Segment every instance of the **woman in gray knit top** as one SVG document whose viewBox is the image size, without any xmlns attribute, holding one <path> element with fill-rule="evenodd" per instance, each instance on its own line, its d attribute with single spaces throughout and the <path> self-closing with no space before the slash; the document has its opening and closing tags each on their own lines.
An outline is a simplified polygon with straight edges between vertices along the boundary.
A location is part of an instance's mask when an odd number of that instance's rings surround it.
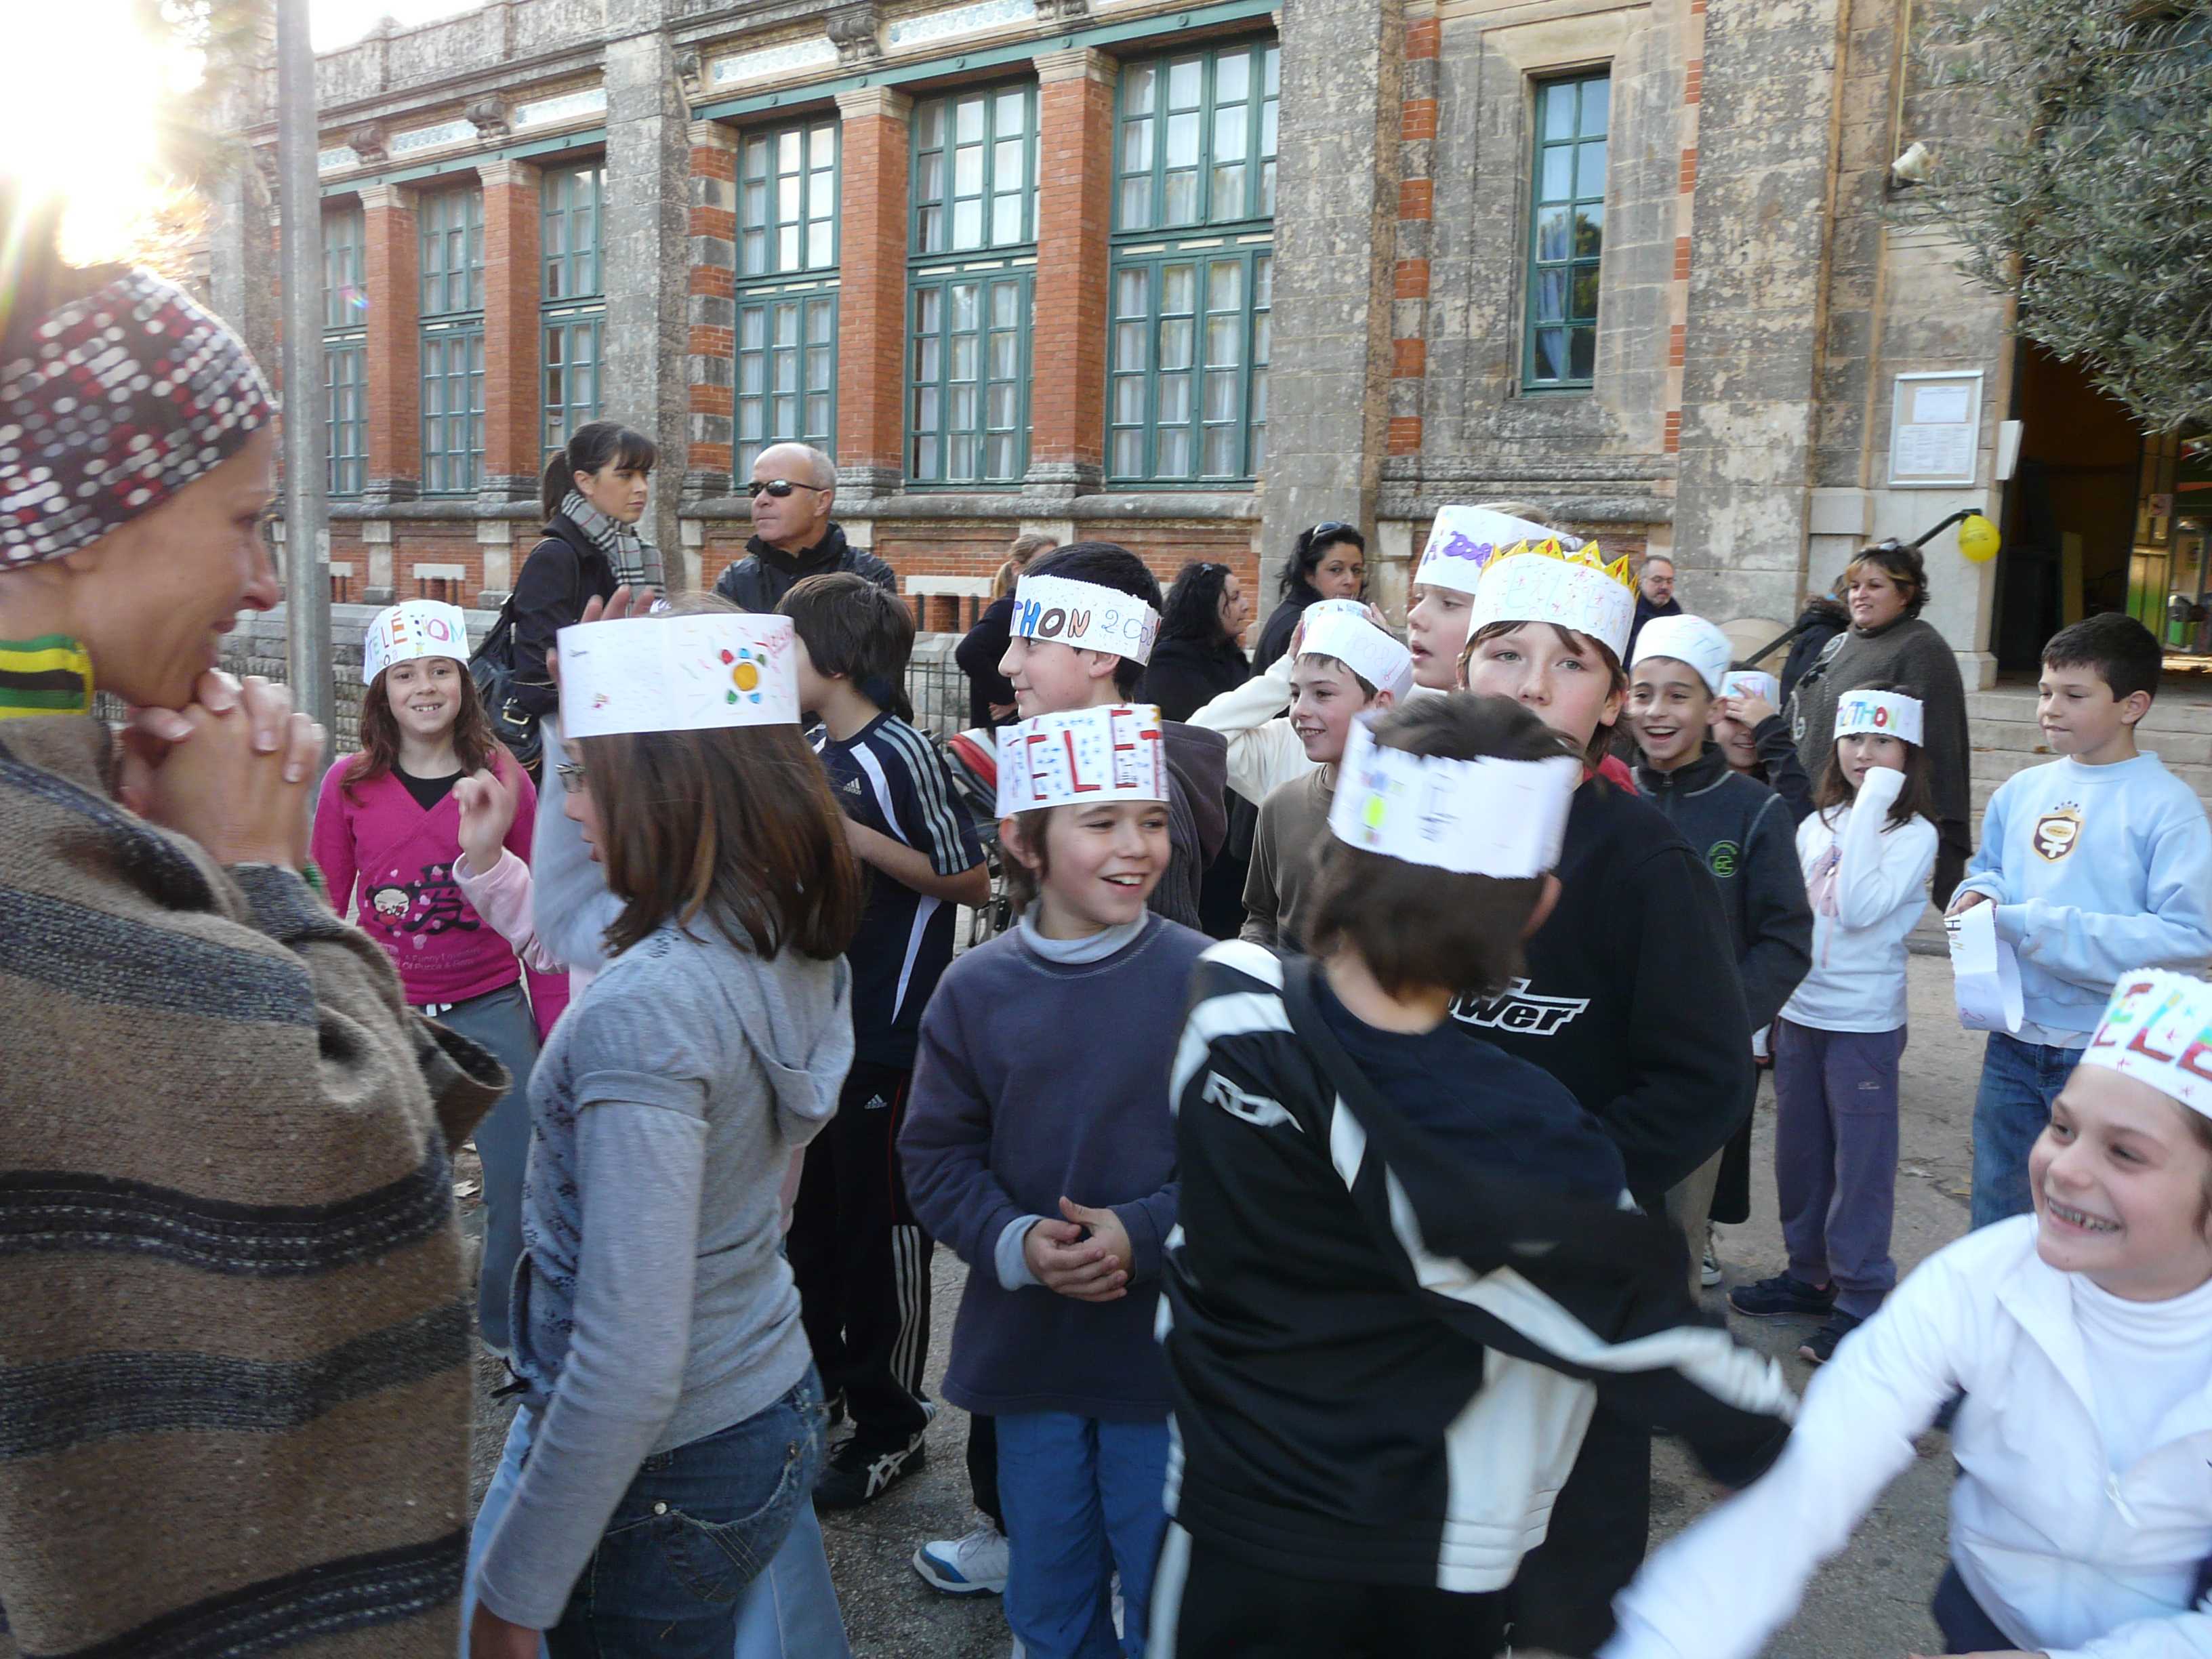
<svg viewBox="0 0 2212 1659">
<path fill-rule="evenodd" d="M 1938 909 L 1947 905 L 1972 853 L 1969 728 L 1963 684 L 1953 651 L 1941 633 L 1919 616 L 1929 597 L 1925 566 L 1918 550 L 1892 541 L 1863 550 L 1844 572 L 1851 625 L 1831 641 L 1792 692 L 1790 708 L 1792 734 L 1808 775 L 1816 775 L 1832 748 L 1837 702 L 1845 692 L 1875 684 L 1899 687 L 1923 704 L 1929 776 L 1940 844 L 1930 890 Z"/>
</svg>

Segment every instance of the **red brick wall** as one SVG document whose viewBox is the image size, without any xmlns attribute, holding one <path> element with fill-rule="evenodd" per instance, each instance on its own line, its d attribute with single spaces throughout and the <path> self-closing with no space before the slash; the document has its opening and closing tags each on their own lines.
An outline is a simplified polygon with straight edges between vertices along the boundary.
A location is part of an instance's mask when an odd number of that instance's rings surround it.
<svg viewBox="0 0 2212 1659">
<path fill-rule="evenodd" d="M 421 468 L 418 246 L 416 214 L 406 192 L 382 186 L 364 194 L 365 280 L 370 299 L 366 327 L 366 398 L 368 419 L 367 476 L 372 489 L 392 481 L 419 485 Z"/>
<path fill-rule="evenodd" d="M 1105 358 L 1109 299 L 1108 227 L 1111 219 L 1114 87 L 1091 70 L 1093 52 L 1051 53 L 1040 88 L 1040 171 L 1038 260 L 1035 282 L 1030 452 L 1031 462 L 1095 469 L 1103 466 Z"/>
<path fill-rule="evenodd" d="M 542 283 L 539 186 L 537 169 L 502 161 L 483 167 L 485 419 L 482 473 L 488 478 L 526 478 L 537 476 L 541 443 L 539 384 L 541 360 L 540 301 Z"/>
<path fill-rule="evenodd" d="M 902 470 L 906 269 L 910 145 L 909 101 L 898 94 L 867 88 L 840 99 L 878 103 L 874 111 L 848 114 L 843 121 L 840 209 L 839 380 L 837 458 L 841 466 Z"/>
</svg>

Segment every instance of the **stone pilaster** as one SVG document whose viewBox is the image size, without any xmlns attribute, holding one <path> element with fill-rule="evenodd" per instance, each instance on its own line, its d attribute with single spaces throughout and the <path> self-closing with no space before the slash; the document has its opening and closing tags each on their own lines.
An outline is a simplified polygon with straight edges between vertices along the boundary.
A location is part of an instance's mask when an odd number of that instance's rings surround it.
<svg viewBox="0 0 2212 1659">
<path fill-rule="evenodd" d="M 1272 593 L 1298 529 L 1326 518 L 1360 523 L 1372 534 L 1380 472 L 1386 448 L 1401 153 L 1404 18 L 1400 0 L 1307 0 L 1282 12 L 1282 82 L 1274 292 L 1261 593 Z"/>
</svg>

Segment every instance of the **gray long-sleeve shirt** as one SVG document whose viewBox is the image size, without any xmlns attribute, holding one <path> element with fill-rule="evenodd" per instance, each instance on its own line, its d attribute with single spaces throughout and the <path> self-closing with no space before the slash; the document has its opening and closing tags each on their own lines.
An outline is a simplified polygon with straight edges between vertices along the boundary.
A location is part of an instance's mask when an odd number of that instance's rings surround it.
<svg viewBox="0 0 2212 1659">
<path fill-rule="evenodd" d="M 477 1595 L 496 1614 L 533 1629 L 551 1626 L 644 1457 L 717 1431 L 764 1410 L 803 1376 L 811 1358 L 791 1273 L 780 1251 L 779 1186 L 793 1150 L 809 1142 L 832 1115 L 852 1052 L 847 966 L 784 951 L 770 963 L 734 945 L 702 920 L 689 933 L 671 922 L 615 959 L 555 1030 L 532 1080 L 532 1145 L 514 1312 L 516 1366 L 541 1417 L 531 1460 L 478 1571 Z"/>
</svg>

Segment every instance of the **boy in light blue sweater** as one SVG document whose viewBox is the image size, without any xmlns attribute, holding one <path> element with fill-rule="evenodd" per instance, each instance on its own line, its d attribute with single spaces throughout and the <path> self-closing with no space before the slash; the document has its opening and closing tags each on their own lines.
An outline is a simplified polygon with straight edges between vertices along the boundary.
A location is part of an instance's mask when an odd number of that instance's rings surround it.
<svg viewBox="0 0 2212 1659">
<path fill-rule="evenodd" d="M 2139 966 L 2199 972 L 2212 957 L 2212 826 L 2192 789 L 2136 744 L 2136 727 L 2151 707 L 2163 659 L 2155 636 L 2133 617 L 2109 612 L 2064 628 L 2045 645 L 2039 687 L 2038 722 L 2057 761 L 2019 773 L 1999 787 L 1985 810 L 1981 843 L 1948 912 L 1955 916 L 1978 902 L 1996 904 L 1996 932 L 2018 955 L 2025 1016 L 2017 1033 L 1990 1032 L 1975 1106 L 1972 1224 L 1978 1229 L 2031 1210 L 2027 1155 L 2050 1115 L 2051 1105 L 2088 1041 L 2118 976 Z"/>
</svg>

